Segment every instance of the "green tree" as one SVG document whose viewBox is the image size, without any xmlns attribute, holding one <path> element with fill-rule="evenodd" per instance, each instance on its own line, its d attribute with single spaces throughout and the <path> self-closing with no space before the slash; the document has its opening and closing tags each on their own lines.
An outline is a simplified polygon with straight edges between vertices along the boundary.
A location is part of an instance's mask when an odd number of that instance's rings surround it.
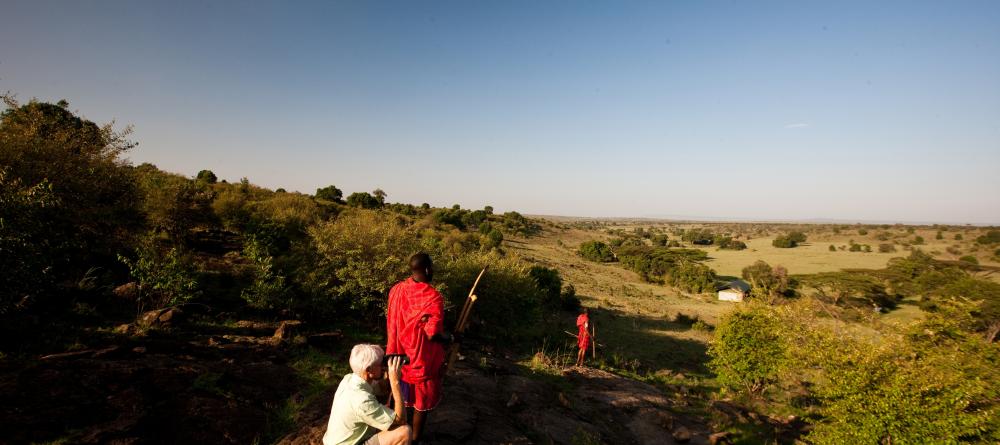
<svg viewBox="0 0 1000 445">
<path fill-rule="evenodd" d="M 780 334 L 780 321 L 771 312 L 756 305 L 752 305 L 746 308 L 737 309 L 724 316 L 716 328 L 715 337 L 709 348 L 708 353 L 711 359 L 707 365 L 717 374 L 719 383 L 728 389 L 743 392 L 754 396 L 758 395 L 775 382 L 786 360 L 786 346 Z"/>
<path fill-rule="evenodd" d="M 342 203 L 343 192 L 340 189 L 333 185 L 330 185 L 316 190 L 315 197 L 321 199 L 332 202 L 338 203 Z"/>
<path fill-rule="evenodd" d="M 581 243 L 578 252 L 582 257 L 588 260 L 598 262 L 610 262 L 615 261 L 615 256 L 610 247 L 603 242 L 594 240 Z"/>
<path fill-rule="evenodd" d="M 8 252 L 20 251 L 16 246 L 30 241 L 30 260 L 23 256 L 25 266 L 44 281 L 57 283 L 76 282 L 90 268 L 117 264 L 116 254 L 128 246 L 142 227 L 141 198 L 132 170 L 122 156 L 136 145 L 127 139 L 130 129 L 115 131 L 112 124 L 100 126 L 69 111 L 66 103 L 53 104 L 33 101 L 22 105 L 8 95 L 0 96 L 8 108 L 0 114 L 0 168 L 4 177 L 3 206 L 9 209 L 23 209 L 31 218 L 25 220 L 25 215 L 5 212 L 0 215 L 4 222 L 0 228 L 0 249 L 6 249 L 0 256 L 9 258 Z M 12 289 L 30 289 L 31 282 L 28 287 L 11 283 L 0 291 L 11 299 Z M 4 275 L 22 267 L 3 268 Z M 37 295 L 42 289 L 29 292 Z"/>
<path fill-rule="evenodd" d="M 202 170 L 197 173 L 196 180 L 208 184 L 213 184 L 217 183 L 217 176 L 210 170 Z"/>
<path fill-rule="evenodd" d="M 763 260 L 759 260 L 750 266 L 745 267 L 742 271 L 742 278 L 748 281 L 751 285 L 751 295 L 769 304 L 773 304 L 788 288 L 789 282 L 787 270 L 780 265 L 773 268 Z"/>
<path fill-rule="evenodd" d="M 372 193 L 372 194 L 378 201 L 380 205 L 380 206 L 385 204 L 385 199 L 387 196 L 386 192 L 379 188 L 376 188 Z"/>
<path fill-rule="evenodd" d="M 358 207 L 366 209 L 377 209 L 382 207 L 382 203 L 374 196 L 366 192 L 355 192 L 348 196 L 346 204 L 353 207 Z"/>
</svg>

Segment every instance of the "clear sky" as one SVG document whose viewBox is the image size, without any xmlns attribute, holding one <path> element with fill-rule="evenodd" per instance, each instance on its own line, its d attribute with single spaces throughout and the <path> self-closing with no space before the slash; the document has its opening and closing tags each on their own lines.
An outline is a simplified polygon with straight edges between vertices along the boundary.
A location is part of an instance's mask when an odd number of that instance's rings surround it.
<svg viewBox="0 0 1000 445">
<path fill-rule="evenodd" d="M 308 192 L 332 183 L 347 192 L 385 189 L 390 201 L 516 210 L 526 213 L 589 216 L 688 216 L 763 219 L 823 219 L 1000 223 L 1000 2 L 745 1 L 567 2 L 529 1 L 281 2 L 3 1 L 0 10 L 0 90 L 16 93 L 19 99 L 66 100 L 90 120 L 134 125 L 139 146 L 129 158 L 187 175 L 209 168 L 222 178 Z"/>
</svg>

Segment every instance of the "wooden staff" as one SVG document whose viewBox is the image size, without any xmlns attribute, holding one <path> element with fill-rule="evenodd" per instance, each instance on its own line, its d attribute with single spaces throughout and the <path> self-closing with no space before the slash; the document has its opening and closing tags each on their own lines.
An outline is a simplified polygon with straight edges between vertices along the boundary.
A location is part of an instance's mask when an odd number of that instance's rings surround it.
<svg viewBox="0 0 1000 445">
<path fill-rule="evenodd" d="M 488 267 L 486 265 L 481 271 L 477 277 L 471 289 L 463 307 L 459 315 L 454 332 L 456 334 L 462 334 L 466 329 L 471 311 L 473 305 L 478 298 L 475 292 L 477 286 Z M 451 368 L 458 356 L 459 344 L 456 340 L 450 346 L 448 358 L 444 372 L 446 374 L 447 370 Z"/>
<path fill-rule="evenodd" d="M 592 351 L 592 358 L 596 360 L 596 325 L 592 322 L 594 321 L 588 321 L 591 325 L 592 331 L 591 337 Z"/>
</svg>

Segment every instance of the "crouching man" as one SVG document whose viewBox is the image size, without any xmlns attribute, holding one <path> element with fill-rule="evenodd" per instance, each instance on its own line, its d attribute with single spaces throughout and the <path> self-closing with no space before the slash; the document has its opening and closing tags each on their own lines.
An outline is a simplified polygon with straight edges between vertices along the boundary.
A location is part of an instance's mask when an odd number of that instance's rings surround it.
<svg viewBox="0 0 1000 445">
<path fill-rule="evenodd" d="M 411 428 L 407 426 L 403 404 L 396 402 L 394 411 L 379 403 L 374 393 L 372 385 L 383 378 L 387 371 L 393 400 L 401 401 L 400 378 L 401 360 L 398 356 L 390 358 L 387 365 L 383 364 L 384 351 L 378 346 L 369 344 L 358 344 L 351 350 L 350 365 L 353 372 L 345 376 L 339 385 L 334 397 L 327 429 L 323 439 L 323 445 L 410 445 Z"/>
</svg>

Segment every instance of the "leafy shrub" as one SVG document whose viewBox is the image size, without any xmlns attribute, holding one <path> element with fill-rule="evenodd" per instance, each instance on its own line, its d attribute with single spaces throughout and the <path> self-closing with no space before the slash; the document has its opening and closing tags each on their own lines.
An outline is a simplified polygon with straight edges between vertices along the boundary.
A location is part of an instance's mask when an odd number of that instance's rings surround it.
<svg viewBox="0 0 1000 445">
<path fill-rule="evenodd" d="M 252 307 L 263 309 L 287 308 L 289 304 L 290 289 L 286 282 L 286 278 L 275 271 L 273 263 L 273 258 L 269 253 L 265 244 L 252 237 L 244 244 L 243 257 L 250 261 L 253 281 L 248 287 L 242 290 L 241 297 Z"/>
<path fill-rule="evenodd" d="M 858 235 L 863 236 L 867 235 L 868 233 L 869 232 L 865 229 L 859 229 L 858 231 Z"/>
<path fill-rule="evenodd" d="M 534 221 L 524 216 L 517 212 L 512 211 L 510 212 L 505 212 L 502 216 L 501 222 L 506 229 L 510 231 L 526 237 L 535 235 L 541 232 L 541 226 Z"/>
<path fill-rule="evenodd" d="M 616 260 L 615 254 L 611 250 L 610 246 L 600 241 L 588 241 L 581 244 L 578 250 L 579 254 L 584 258 L 591 261 L 600 262 L 611 262 Z"/>
<path fill-rule="evenodd" d="M 210 170 L 200 170 L 196 176 L 196 181 L 205 183 L 206 184 L 215 184 L 217 181 L 217 176 Z"/>
<path fill-rule="evenodd" d="M 701 293 L 715 290 L 715 271 L 700 263 L 708 258 L 704 251 L 696 249 L 681 249 L 653 248 L 645 246 L 624 248 L 618 254 L 618 258 L 623 266 L 638 273 L 643 280 L 672 286 L 687 292 Z"/>
<path fill-rule="evenodd" d="M 504 238 L 502 232 L 501 232 L 495 228 L 491 228 L 486 234 L 481 236 L 480 245 L 486 249 L 490 249 L 499 248 L 502 244 Z"/>
<path fill-rule="evenodd" d="M 999 360 L 998 349 L 978 338 L 964 333 L 961 327 L 966 317 L 950 310 L 931 315 L 899 335 L 882 335 L 878 345 L 869 340 L 845 336 L 842 331 L 814 321 L 801 324 L 787 335 L 795 344 L 789 366 L 792 371 L 819 373 L 813 377 L 812 393 L 818 400 L 819 420 L 806 438 L 816 443 L 994 443 L 998 437 L 998 416 L 997 387 L 1000 383 L 996 366 Z"/>
<path fill-rule="evenodd" d="M 463 306 L 470 287 L 483 267 L 490 265 L 475 291 L 479 298 L 473 308 L 469 334 L 484 339 L 494 341 L 519 341 L 533 339 L 540 335 L 545 326 L 540 322 L 547 311 L 545 302 L 551 297 L 538 287 L 537 282 L 531 275 L 531 267 L 512 256 L 501 256 L 495 252 L 485 253 L 474 253 L 458 257 L 440 266 L 439 276 L 434 278 L 440 283 L 439 289 L 455 309 L 454 317 Z"/>
<path fill-rule="evenodd" d="M 0 169 L 0 233 L 0 283 L 0 315 L 8 313 L 25 296 L 47 291 L 54 284 L 51 269 L 54 260 L 47 255 L 52 246 L 47 244 L 56 240 L 47 240 L 48 222 L 43 216 L 52 208 L 57 208 L 59 203 L 52 193 L 51 184 L 46 181 L 30 186 L 25 185 L 15 178 L 8 178 L 7 169 Z"/>
<path fill-rule="evenodd" d="M 52 104 L 33 101 L 22 105 L 9 96 L 0 96 L 8 108 L 0 114 L 0 162 L 3 172 L 5 206 L 31 211 L 31 220 L 5 211 L 2 216 L 5 221 L 0 244 L 16 244 L 30 240 L 32 259 L 26 260 L 47 271 L 43 274 L 56 282 L 74 282 L 90 267 L 115 265 L 117 253 L 131 244 L 143 221 L 139 210 L 141 195 L 132 170 L 121 156 L 136 145 L 127 140 L 129 129 L 117 133 L 110 124 L 101 127 L 70 112 L 67 103 Z M 0 289 L 0 293 L 25 286 L 13 283 L 11 288 Z M 4 268 L 4 274 L 19 267 Z"/>
<path fill-rule="evenodd" d="M 745 267 L 742 271 L 742 278 L 748 281 L 751 285 L 751 294 L 752 296 L 772 305 L 778 297 L 784 294 L 788 288 L 789 284 L 788 274 L 786 269 L 780 265 L 773 268 L 761 259 L 750 266 Z"/>
<path fill-rule="evenodd" d="M 896 252 L 896 248 L 893 244 L 885 243 L 881 243 L 883 244 L 879 244 L 878 249 L 880 253 L 889 253 Z"/>
<path fill-rule="evenodd" d="M 836 252 L 837 250 L 836 246 L 830 244 L 828 250 L 832 252 Z"/>
<path fill-rule="evenodd" d="M 848 250 L 851 252 L 858 252 L 862 251 L 862 245 L 858 244 L 852 243 L 849 248 Z"/>
<path fill-rule="evenodd" d="M 343 193 L 340 189 L 333 185 L 329 185 L 329 186 L 317 189 L 315 194 L 315 198 L 337 203 L 342 203 Z"/>
<path fill-rule="evenodd" d="M 797 247 L 798 244 L 799 243 L 787 236 L 779 236 L 773 240 L 772 243 L 773 246 L 779 248 L 792 248 Z"/>
<path fill-rule="evenodd" d="M 1000 243 L 1000 231 L 996 230 L 990 230 L 984 235 L 977 237 L 976 242 L 980 244 L 991 244 Z"/>
<path fill-rule="evenodd" d="M 211 205 L 216 218 L 227 228 L 232 229 L 242 229 L 248 223 L 250 215 L 249 209 L 247 208 L 248 198 L 247 194 L 234 187 L 227 187 L 215 195 Z"/>
<path fill-rule="evenodd" d="M 190 230 L 200 224 L 209 223 L 209 217 L 214 215 L 210 210 L 213 196 L 211 190 L 206 185 L 176 174 L 163 172 L 148 164 L 144 164 L 136 169 L 145 198 L 143 202 L 143 208 L 152 231 L 166 233 L 175 243 L 183 243 Z"/>
<path fill-rule="evenodd" d="M 137 257 L 133 260 L 120 254 L 118 259 L 127 266 L 131 275 L 138 284 L 139 291 L 138 308 L 139 312 L 179 305 L 188 302 L 198 294 L 198 284 L 194 267 L 190 259 L 175 247 L 161 250 L 152 239 L 139 244 L 135 253 Z"/>
<path fill-rule="evenodd" d="M 963 240 L 963 235 L 961 234 L 955 234 L 954 239 L 954 240 L 959 241 Z"/>
<path fill-rule="evenodd" d="M 562 288 L 562 280 L 558 270 L 541 266 L 534 265 L 529 270 L 529 275 L 535 282 L 543 298 L 541 302 L 547 309 L 554 309 L 559 307 Z"/>
<path fill-rule="evenodd" d="M 307 196 L 297 193 L 285 193 L 281 194 L 274 194 L 264 199 L 256 201 L 249 206 L 253 216 L 260 223 L 265 221 L 275 223 L 282 231 L 281 235 L 292 238 L 296 238 L 305 234 L 308 227 L 318 222 L 323 216 L 319 206 Z"/>
<path fill-rule="evenodd" d="M 319 306 L 326 307 L 331 303 L 345 303 L 354 309 L 374 311 L 384 310 L 385 296 L 392 285 L 407 275 L 407 262 L 410 256 L 417 252 L 419 240 L 414 230 L 400 217 L 381 211 L 355 209 L 342 212 L 336 219 L 310 226 L 308 232 L 313 250 L 312 268 L 301 271 L 306 275 L 300 278 L 312 294 L 320 299 Z"/>
<path fill-rule="evenodd" d="M 744 308 L 740 308 L 724 316 L 717 325 L 714 338 L 707 352 L 711 358 L 708 365 L 718 376 L 718 382 L 725 388 L 753 395 L 758 395 L 771 384 L 775 382 L 786 360 L 785 344 L 780 334 L 780 321 L 770 312 L 754 304 Z"/>
<path fill-rule="evenodd" d="M 967 256 L 963 256 L 958 260 L 965 263 L 978 265 L 979 263 L 978 259 L 975 256 L 971 255 L 965 255 Z"/>
<path fill-rule="evenodd" d="M 376 209 L 381 208 L 383 203 L 376 197 L 366 192 L 355 192 L 348 196 L 346 201 L 347 205 L 354 207 L 358 207 L 366 209 Z"/>
<path fill-rule="evenodd" d="M 937 231 L 935 238 L 937 240 L 943 240 L 944 238 L 942 231 Z"/>
<path fill-rule="evenodd" d="M 711 245 L 715 240 L 715 235 L 710 229 L 695 229 L 690 229 L 684 232 L 681 237 L 683 241 L 689 242 L 696 245 Z"/>
<path fill-rule="evenodd" d="M 560 305 L 563 310 L 574 312 L 580 308 L 581 302 L 577 296 L 575 288 L 572 284 L 566 284 L 562 290 L 560 297 Z"/>
<path fill-rule="evenodd" d="M 924 244 L 925 241 L 923 237 L 921 236 L 916 236 L 914 239 L 912 244 L 915 245 L 920 245 Z"/>
<path fill-rule="evenodd" d="M 721 249 L 728 250 L 743 250 L 747 248 L 746 244 L 743 241 L 735 240 L 731 237 L 725 236 L 717 236 L 714 241 L 717 246 Z"/>
</svg>

